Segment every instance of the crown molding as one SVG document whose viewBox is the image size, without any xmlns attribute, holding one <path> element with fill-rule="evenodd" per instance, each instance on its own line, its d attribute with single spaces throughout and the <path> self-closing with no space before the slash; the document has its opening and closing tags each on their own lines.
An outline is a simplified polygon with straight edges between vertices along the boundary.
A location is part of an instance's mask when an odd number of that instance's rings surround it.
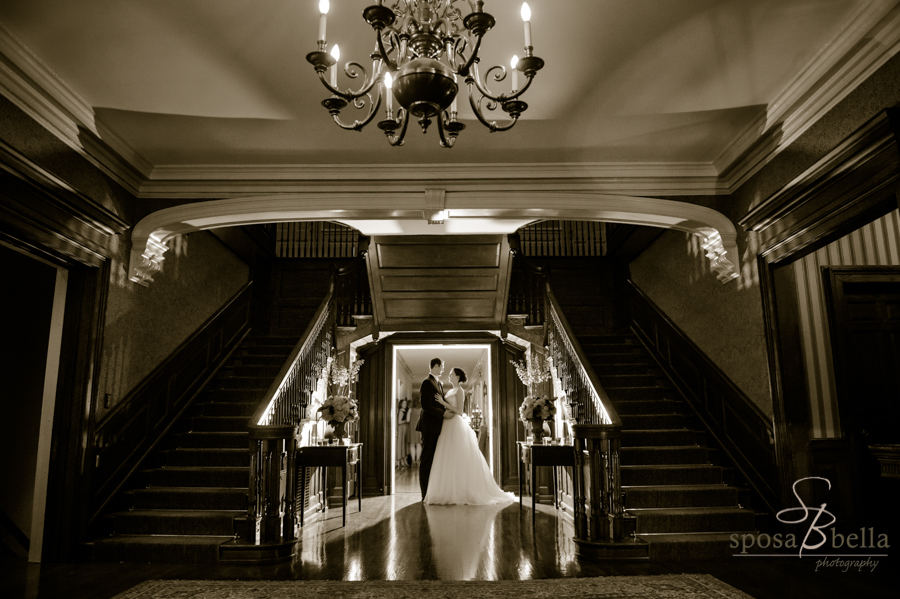
<svg viewBox="0 0 900 599">
<path fill-rule="evenodd" d="M 252 196 L 263 194 L 308 192 L 337 193 L 378 190 L 387 193 L 421 190 L 423 184 L 459 191 L 474 189 L 499 190 L 588 191 L 642 195 L 714 195 L 727 192 L 719 184 L 717 173 L 710 163 L 564 163 L 442 164 L 287 165 L 162 165 L 154 168 L 150 179 L 142 186 L 139 197 L 158 199 L 190 198 L 199 199 Z"/>
<path fill-rule="evenodd" d="M 134 195 L 138 194 L 141 184 L 149 177 L 153 166 L 125 141 L 97 119 L 90 104 L 69 86 L 7 29 L 0 23 L 0 90 L 8 99 L 56 137 L 74 150 Z"/>
<path fill-rule="evenodd" d="M 733 192 L 820 119 L 900 50 L 900 8 L 897 0 L 872 0 L 860 8 L 833 39 L 789 83 L 763 113 L 752 122 L 714 159 L 713 163 L 728 193 Z"/>
</svg>

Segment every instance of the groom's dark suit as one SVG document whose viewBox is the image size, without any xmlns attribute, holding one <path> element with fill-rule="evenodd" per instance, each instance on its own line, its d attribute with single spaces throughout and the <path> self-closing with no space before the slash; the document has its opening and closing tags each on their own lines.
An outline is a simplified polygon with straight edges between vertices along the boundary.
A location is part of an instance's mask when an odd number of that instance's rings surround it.
<svg viewBox="0 0 900 599">
<path fill-rule="evenodd" d="M 419 470 L 420 486 L 423 499 L 426 495 L 429 477 L 433 462 L 438 439 L 442 429 L 445 409 L 436 399 L 444 397 L 441 383 L 433 375 L 429 375 L 422 383 L 420 392 L 421 412 L 416 428 L 422 435 L 422 451 Z"/>
</svg>

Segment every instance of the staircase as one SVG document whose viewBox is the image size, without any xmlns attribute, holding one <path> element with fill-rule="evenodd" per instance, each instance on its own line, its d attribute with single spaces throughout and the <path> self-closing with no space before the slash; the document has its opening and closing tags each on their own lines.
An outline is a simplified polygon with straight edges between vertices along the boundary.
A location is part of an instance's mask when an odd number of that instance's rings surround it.
<svg viewBox="0 0 900 599">
<path fill-rule="evenodd" d="M 119 510 L 106 517 L 106 532 L 110 535 L 93 542 L 93 553 L 95 561 L 157 562 L 217 564 L 221 554 L 239 554 L 240 540 L 236 539 L 236 526 L 240 526 L 246 517 L 249 473 L 249 462 L 247 422 L 291 352 L 296 338 L 252 337 L 244 341 L 216 377 L 161 441 L 156 451 L 143 462 L 142 469 L 132 477 L 130 488 L 117 498 Z"/>
<path fill-rule="evenodd" d="M 740 506 L 749 498 L 748 493 L 733 484 L 734 470 L 721 465 L 722 457 L 717 449 L 707 446 L 705 436 L 689 414 L 691 409 L 676 397 L 676 392 L 664 385 L 652 359 L 636 338 L 630 334 L 620 335 L 579 335 L 579 341 L 623 423 L 621 459 L 621 478 L 627 512 L 636 518 L 636 535 L 649 543 L 650 559 L 656 561 L 696 561 L 722 559 L 730 556 L 736 551 L 729 546 L 731 533 L 756 532 L 756 512 Z"/>
</svg>

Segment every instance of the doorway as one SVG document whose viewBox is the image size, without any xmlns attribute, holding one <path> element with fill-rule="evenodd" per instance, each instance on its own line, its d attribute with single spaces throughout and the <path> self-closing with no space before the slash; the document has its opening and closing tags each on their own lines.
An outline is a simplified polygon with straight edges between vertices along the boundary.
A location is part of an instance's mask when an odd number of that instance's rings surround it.
<svg viewBox="0 0 900 599">
<path fill-rule="evenodd" d="M 900 491 L 897 479 L 883 478 L 877 454 L 880 448 L 900 446 L 900 434 L 897 423 L 900 418 L 900 269 L 893 267 L 844 267 L 825 269 L 826 301 L 832 332 L 832 343 L 841 425 L 849 441 L 855 479 L 853 483 L 854 511 L 859 525 L 886 525 L 896 527 L 896 493 Z"/>
<path fill-rule="evenodd" d="M 67 270 L 0 243 L 0 258 L 3 262 L 5 282 L 11 292 L 3 294 L 0 304 L 5 341 L 0 349 L 0 370 L 8 397 L 16 399 L 4 403 L 5 417 L 0 429 L 0 445 L 4 455 L 17 457 L 4 461 L 0 470 L 0 478 L 17 483 L 7 485 L 0 499 L 0 519 L 15 553 L 25 552 L 29 562 L 40 562 L 42 558 L 50 462 L 52 427 L 56 399 L 68 274 Z"/>
<path fill-rule="evenodd" d="M 418 471 L 415 461 L 419 436 L 415 430 L 420 410 L 419 396 L 421 382 L 429 375 L 429 365 L 432 358 L 441 358 L 444 362 L 444 373 L 441 377 L 446 389 L 449 372 L 454 367 L 462 368 L 467 374 L 467 381 L 462 387 L 466 393 L 464 410 L 476 432 L 481 450 L 496 480 L 497 474 L 494 465 L 493 388 L 491 350 L 491 343 L 424 343 L 420 344 L 393 344 L 391 410 L 390 427 L 392 476 L 390 487 L 394 493 L 420 493 Z M 401 403 L 404 399 L 408 405 L 406 412 L 401 412 Z"/>
</svg>

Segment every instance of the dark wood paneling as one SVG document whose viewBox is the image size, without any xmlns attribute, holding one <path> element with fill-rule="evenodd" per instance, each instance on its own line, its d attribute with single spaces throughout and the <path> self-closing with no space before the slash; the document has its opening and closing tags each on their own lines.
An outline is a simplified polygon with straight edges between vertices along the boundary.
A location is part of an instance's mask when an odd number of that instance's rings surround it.
<svg viewBox="0 0 900 599">
<path fill-rule="evenodd" d="M 219 369 L 249 331 L 251 288 L 249 283 L 177 349 L 97 424 L 92 441 L 96 452 L 90 518 L 91 523 L 101 514 L 107 504 L 124 482 Z"/>
<path fill-rule="evenodd" d="M 377 241 L 378 266 L 383 269 L 400 268 L 497 268 L 500 264 L 501 243 L 497 242 L 479 243 L 469 242 L 440 243 L 433 240 L 417 242 L 411 241 L 407 242 L 395 238 L 390 241 Z"/>
<path fill-rule="evenodd" d="M 420 275 L 412 276 L 382 276 L 381 281 L 383 292 L 448 291 L 448 287 L 451 281 L 443 277 L 434 276 L 424 277 Z M 453 290 L 460 291 L 493 291 L 497 289 L 498 283 L 498 278 L 496 274 L 482 276 L 466 276 L 460 275 L 454 276 L 452 280 Z"/>
<path fill-rule="evenodd" d="M 374 250 L 367 258 L 376 325 L 383 330 L 414 331 L 499 329 L 508 295 L 510 255 L 507 237 L 496 235 L 474 235 L 458 236 L 382 236 L 371 239 Z"/>
<path fill-rule="evenodd" d="M 486 296 L 448 297 L 436 302 L 435 297 L 406 297 L 399 299 L 388 296 L 384 298 L 385 314 L 386 318 L 417 319 L 469 319 L 473 318 L 484 319 L 490 319 L 494 314 L 494 293 Z"/>
<path fill-rule="evenodd" d="M 524 351 L 520 347 L 504 341 L 497 341 L 498 362 L 496 370 L 498 383 L 496 404 L 497 408 L 493 417 L 495 434 L 499 433 L 499 461 L 501 486 L 508 491 L 518 492 L 518 471 L 519 457 L 516 442 L 526 439 L 524 424 L 519 421 L 519 408 L 527 392 L 525 387 L 517 376 L 515 368 L 511 362 L 524 359 Z"/>
<path fill-rule="evenodd" d="M 384 403 L 390 401 L 390 391 L 384 392 L 390 381 L 387 371 L 389 366 L 386 362 L 393 354 L 387 348 L 389 344 L 381 343 L 361 348 L 358 355 L 365 361 L 360 369 L 357 386 L 357 396 L 359 400 L 359 442 L 363 443 L 362 461 L 363 465 L 362 491 L 364 496 L 381 495 L 393 491 L 385 488 L 385 456 L 390 454 L 383 449 L 388 438 L 384 431 L 391 426 L 387 415 L 391 413 Z"/>
<path fill-rule="evenodd" d="M 773 432 L 769 420 L 687 336 L 644 294 L 631 283 L 632 329 L 690 405 L 728 456 L 773 512 L 777 503 L 777 488 L 773 484 L 777 477 Z"/>
</svg>

